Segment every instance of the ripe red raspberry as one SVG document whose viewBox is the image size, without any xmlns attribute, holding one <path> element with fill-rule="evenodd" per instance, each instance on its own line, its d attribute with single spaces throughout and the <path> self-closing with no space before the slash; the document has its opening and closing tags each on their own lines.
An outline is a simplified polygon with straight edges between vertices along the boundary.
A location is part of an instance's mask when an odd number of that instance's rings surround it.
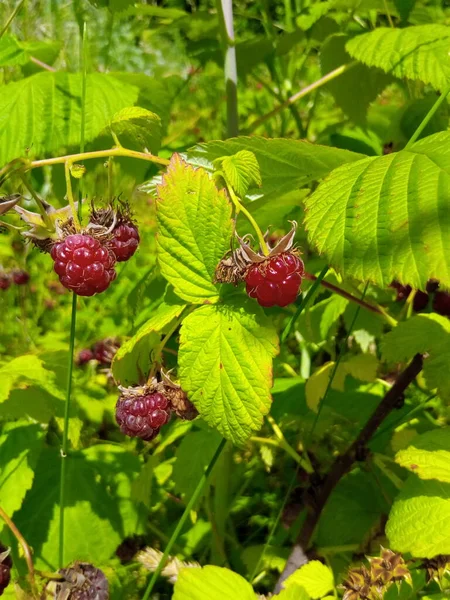
<svg viewBox="0 0 450 600">
<path fill-rule="evenodd" d="M 252 298 L 256 298 L 259 304 L 265 307 L 278 306 L 283 307 L 294 302 L 298 294 L 304 273 L 304 266 L 302 261 L 294 254 L 287 252 L 275 256 L 261 263 L 255 264 L 248 270 L 245 277 L 247 294 Z"/>
<path fill-rule="evenodd" d="M 0 290 L 6 290 L 10 287 L 11 283 L 11 279 L 10 278 L 6 273 L 2 273 L 1 275 L 0 273 Z"/>
<path fill-rule="evenodd" d="M 12 559 L 7 549 L 0 543 L 0 597 L 3 593 L 3 592 L 10 583 L 10 571 L 12 567 Z"/>
<path fill-rule="evenodd" d="M 117 262 L 127 261 L 131 258 L 137 249 L 140 241 L 139 233 L 137 228 L 133 223 L 130 222 L 121 224 L 113 230 L 113 238 L 110 243 L 109 246 L 115 255 Z"/>
<path fill-rule="evenodd" d="M 98 240 L 87 234 L 74 234 L 55 244 L 50 252 L 54 262 L 54 268 L 63 286 L 81 296 L 90 296 L 105 291 L 116 276 L 114 268 L 115 262 L 115 257 L 113 253 L 101 244 Z"/>
<path fill-rule="evenodd" d="M 116 419 L 122 433 L 131 437 L 139 437 L 146 441 L 150 441 L 158 434 L 161 427 L 168 422 L 170 415 L 169 400 L 162 394 L 158 392 L 144 395 L 124 395 L 119 398 L 116 405 Z"/>
<path fill-rule="evenodd" d="M 23 285 L 27 284 L 30 278 L 30 274 L 25 271 L 21 270 L 17 270 L 12 273 L 13 281 L 16 285 Z"/>
<path fill-rule="evenodd" d="M 450 294 L 446 292 L 440 291 L 436 291 L 433 302 L 433 310 L 440 315 L 450 317 Z"/>
<path fill-rule="evenodd" d="M 94 353 L 89 349 L 84 349 L 79 352 L 77 360 L 77 364 L 80 366 L 85 364 L 87 363 L 94 358 Z"/>
</svg>

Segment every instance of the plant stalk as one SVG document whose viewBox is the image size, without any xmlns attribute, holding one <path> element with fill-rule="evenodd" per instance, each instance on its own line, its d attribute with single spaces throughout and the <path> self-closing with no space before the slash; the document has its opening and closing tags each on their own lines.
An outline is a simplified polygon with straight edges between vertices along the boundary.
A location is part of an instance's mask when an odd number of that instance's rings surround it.
<svg viewBox="0 0 450 600">
<path fill-rule="evenodd" d="M 2 37 L 6 32 L 25 2 L 25 0 L 21 0 L 16 6 L 13 10 L 13 11 L 3 27 L 0 31 L 0 40 Z"/>
<path fill-rule="evenodd" d="M 428 112 L 406 145 L 405 144 L 404 150 L 409 149 L 417 140 L 420 135 L 423 131 L 446 98 L 450 92 L 450 86 L 448 86 L 442 93 Z"/>
<path fill-rule="evenodd" d="M 236 54 L 234 30 L 233 19 L 233 11 L 232 0 L 217 0 L 217 5 L 219 17 L 221 24 L 220 30 L 221 30 L 223 44 L 225 48 L 225 62 L 224 67 L 227 104 L 227 137 L 235 137 L 239 135 L 238 120 L 238 105 L 237 88 L 238 78 L 237 73 Z"/>
<path fill-rule="evenodd" d="M 352 62 L 340 66 L 313 83 L 307 86 L 295 94 L 289 97 L 287 100 L 276 107 L 271 111 L 253 122 L 249 126 L 243 133 L 248 134 L 256 130 L 258 127 L 269 119 L 276 115 L 281 111 L 305 96 L 341 75 L 356 66 L 357 62 Z"/>
<path fill-rule="evenodd" d="M 121 147 L 115 147 L 110 149 L 97 151 L 79 153 L 75 154 L 32 161 L 29 166 L 30 168 L 34 168 L 59 164 L 63 164 L 69 161 L 73 163 L 85 160 L 101 158 L 107 158 L 111 156 L 135 158 L 151 162 L 165 166 L 169 166 L 169 160 L 155 156 L 150 153 L 139 152 Z"/>
<path fill-rule="evenodd" d="M 64 170 L 65 168 L 65 177 L 67 193 L 67 197 L 69 204 L 71 208 L 72 216 L 77 231 L 80 231 L 81 227 L 77 212 L 75 205 L 72 186 L 70 169 L 73 162 L 69 160 L 65 162 Z"/>
<path fill-rule="evenodd" d="M 70 331 L 70 335 L 68 369 L 68 374 L 66 390 L 66 397 L 64 417 L 63 436 L 61 451 L 60 489 L 60 502 L 59 537 L 59 567 L 64 568 L 64 520 L 66 481 L 66 471 L 69 436 L 69 419 L 71 402 L 73 363 L 75 338 L 77 303 L 77 296 L 73 292 L 72 299 L 71 324 Z"/>
</svg>

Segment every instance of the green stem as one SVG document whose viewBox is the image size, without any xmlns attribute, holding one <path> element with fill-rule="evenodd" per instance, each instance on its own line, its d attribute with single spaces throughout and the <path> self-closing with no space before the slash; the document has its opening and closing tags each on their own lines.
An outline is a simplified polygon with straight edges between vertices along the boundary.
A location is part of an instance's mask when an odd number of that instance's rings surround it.
<svg viewBox="0 0 450 600">
<path fill-rule="evenodd" d="M 313 474 L 314 470 L 312 466 L 306 453 L 302 456 L 297 452 L 295 450 L 287 441 L 282 431 L 272 416 L 268 414 L 267 420 L 279 442 L 280 446 L 309 474 Z"/>
<path fill-rule="evenodd" d="M 20 173 L 20 177 L 24 185 L 27 189 L 35 201 L 37 205 L 38 210 L 45 224 L 51 229 L 53 229 L 53 225 L 46 211 L 41 199 L 34 190 L 30 183 L 27 181 L 25 173 Z"/>
<path fill-rule="evenodd" d="M 227 563 L 227 557 L 223 542 L 226 535 L 226 526 L 230 508 L 232 481 L 233 455 L 233 447 L 231 442 L 227 442 L 221 457 L 218 469 L 220 476 L 216 478 L 214 494 L 214 502 L 215 522 L 217 529 L 218 536 L 217 541 L 217 547 L 222 564 Z"/>
<path fill-rule="evenodd" d="M 23 5 L 25 0 L 21 0 L 16 6 L 0 32 L 0 38 L 5 34 L 14 19 Z"/>
<path fill-rule="evenodd" d="M 314 432 L 329 392 L 335 376 L 339 367 L 342 358 L 344 354 L 344 350 L 348 343 L 349 338 L 354 327 L 361 308 L 359 304 L 356 309 L 345 340 L 341 345 L 340 351 L 337 357 L 323 396 L 320 401 L 320 403 L 310 432 L 307 438 L 310 440 Z M 363 300 L 366 294 L 369 284 L 366 283 L 361 299 Z"/>
<path fill-rule="evenodd" d="M 284 343 L 291 332 L 294 326 L 296 321 L 302 312 L 308 305 L 317 289 L 326 275 L 328 271 L 328 265 L 326 265 L 321 272 L 314 281 L 311 287 L 303 298 L 297 310 L 288 323 L 285 328 L 281 336 L 281 343 Z"/>
<path fill-rule="evenodd" d="M 149 600 L 150 595 L 159 576 L 166 563 L 172 549 L 191 511 L 198 499 L 226 443 L 226 439 L 222 439 L 215 453 L 198 483 L 174 531 L 159 563 L 151 578 L 142 600 Z"/>
<path fill-rule="evenodd" d="M 77 297 L 73 292 L 72 300 L 72 304 L 68 367 L 68 375 L 66 391 L 66 398 L 64 416 L 63 437 L 61 449 L 60 493 L 60 497 L 59 544 L 59 567 L 64 568 L 64 522 L 66 470 L 69 435 L 69 420 L 71 400 L 73 364 L 75 338 L 77 302 Z"/>
<path fill-rule="evenodd" d="M 429 122 L 446 98 L 450 92 L 450 86 L 448 86 L 442 93 L 428 112 L 404 148 L 406 150 L 410 148 L 414 144 Z"/>
<path fill-rule="evenodd" d="M 85 134 L 86 112 L 86 100 L 87 78 L 87 25 L 85 21 L 83 24 L 80 46 L 81 72 L 82 80 L 81 103 L 81 114 L 80 137 L 80 153 L 84 153 L 85 149 Z M 80 184 L 80 195 L 78 207 L 78 216 L 80 223 L 82 220 L 82 210 L 83 182 L 81 179 Z"/>
<path fill-rule="evenodd" d="M 232 0 L 217 0 L 216 4 L 218 11 L 219 19 L 221 23 L 220 29 L 223 45 L 225 49 L 225 61 L 224 65 L 227 105 L 227 137 L 235 137 L 239 135 L 238 120 L 238 105 L 237 88 L 238 78 L 237 74 L 236 53 L 234 32 L 233 19 L 233 9 Z"/>
<path fill-rule="evenodd" d="M 106 150 L 79 153 L 75 154 L 33 161 L 29 163 L 28 168 L 34 168 L 59 164 L 63 164 L 69 161 L 72 163 L 90 159 L 107 158 L 111 156 L 135 158 L 151 162 L 165 166 L 168 166 L 170 161 L 153 155 L 151 153 L 147 153 L 130 150 L 122 147 L 117 147 Z"/>
<path fill-rule="evenodd" d="M 236 215 L 240 212 L 244 214 L 251 224 L 258 238 L 260 245 L 262 251 L 264 255 L 269 256 L 269 249 L 266 243 L 263 235 L 261 230 L 259 226 L 254 218 L 244 205 L 242 205 L 240 199 L 236 195 L 231 187 L 226 180 L 223 173 L 217 171 L 216 176 L 220 175 L 225 181 L 229 195 L 236 209 Z"/>
<path fill-rule="evenodd" d="M 309 85 L 290 97 L 284 102 L 279 105 L 274 109 L 253 122 L 243 133 L 248 134 L 252 132 L 269 119 L 298 100 L 302 98 L 311 92 L 326 84 L 330 81 L 336 78 L 356 65 L 356 62 L 352 62 L 340 66 L 313 83 Z"/>
<path fill-rule="evenodd" d="M 73 162 L 68 160 L 65 163 L 65 177 L 67 192 L 67 197 L 69 204 L 71 208 L 73 221 L 77 231 L 80 231 L 81 227 L 75 205 L 72 187 L 71 176 L 70 169 Z"/>
</svg>

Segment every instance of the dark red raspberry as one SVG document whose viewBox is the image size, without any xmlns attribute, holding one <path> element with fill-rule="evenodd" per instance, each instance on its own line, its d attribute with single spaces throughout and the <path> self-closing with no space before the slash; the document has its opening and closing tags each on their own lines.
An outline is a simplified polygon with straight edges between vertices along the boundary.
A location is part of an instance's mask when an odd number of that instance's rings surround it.
<svg viewBox="0 0 450 600">
<path fill-rule="evenodd" d="M 403 285 L 396 281 L 395 281 L 390 284 L 390 287 L 395 289 L 397 293 L 396 294 L 395 302 L 401 302 L 407 299 L 412 290 L 411 286 L 407 285 L 408 286 L 403 286 Z"/>
<path fill-rule="evenodd" d="M 115 261 L 115 256 L 110 250 L 100 244 L 98 240 L 87 234 L 76 234 L 68 236 L 60 242 L 55 244 L 50 252 L 54 262 L 54 268 L 63 286 L 81 296 L 90 296 L 105 291 L 117 275 L 114 269 Z"/>
<path fill-rule="evenodd" d="M 12 567 L 12 559 L 6 548 L 0 543 L 0 597 L 3 593 L 3 592 L 9 584 L 11 576 L 10 571 Z"/>
<path fill-rule="evenodd" d="M 446 292 L 440 291 L 436 291 L 433 302 L 433 310 L 440 315 L 450 317 L 450 294 Z"/>
<path fill-rule="evenodd" d="M 2 273 L 1 275 L 0 273 L 0 290 L 6 290 L 10 287 L 11 283 L 11 279 L 10 278 L 6 273 Z"/>
<path fill-rule="evenodd" d="M 113 238 L 110 243 L 110 247 L 116 257 L 117 262 L 121 262 L 129 260 L 136 251 L 140 241 L 139 233 L 137 228 L 133 223 L 129 222 L 130 223 L 123 223 L 114 229 L 113 234 Z"/>
<path fill-rule="evenodd" d="M 413 301 L 413 309 L 415 312 L 419 312 L 423 310 L 427 307 L 429 299 L 429 298 L 428 294 L 422 291 L 418 290 L 415 295 Z"/>
<path fill-rule="evenodd" d="M 77 364 L 81 366 L 89 362 L 89 361 L 94 359 L 94 353 L 89 349 L 84 349 L 79 352 L 77 360 Z"/>
<path fill-rule="evenodd" d="M 108 581 L 101 570 L 88 563 L 76 563 L 68 568 L 59 570 L 59 573 L 64 577 L 64 581 L 56 583 L 54 594 L 54 598 L 64 598 L 68 600 L 109 600 L 109 588 Z"/>
<path fill-rule="evenodd" d="M 117 340 L 110 338 L 108 338 L 103 340 L 96 343 L 93 350 L 94 357 L 100 364 L 110 366 L 115 354 L 120 346 Z"/>
<path fill-rule="evenodd" d="M 394 281 L 389 285 L 396 290 L 397 294 L 395 300 L 397 302 L 401 302 L 407 300 L 412 291 L 412 287 L 409 285 L 404 286 L 398 282 Z M 429 297 L 427 293 L 419 290 L 414 294 L 413 305 L 413 309 L 415 312 L 419 312 L 425 309 L 428 305 Z"/>
<path fill-rule="evenodd" d="M 247 294 L 252 298 L 256 298 L 259 304 L 265 307 L 278 306 L 283 307 L 294 302 L 298 294 L 304 273 L 304 266 L 302 261 L 293 253 L 286 252 L 275 256 L 261 263 L 255 264 L 248 270 L 245 277 Z"/>
<path fill-rule="evenodd" d="M 23 285 L 27 284 L 30 278 L 30 274 L 23 270 L 17 270 L 13 272 L 12 276 L 13 278 L 13 282 L 17 285 Z"/>
<path fill-rule="evenodd" d="M 131 437 L 139 437 L 146 441 L 150 441 L 158 434 L 161 427 L 168 422 L 170 415 L 169 401 L 162 393 L 152 393 L 144 395 L 124 395 L 119 398 L 116 405 L 116 419 L 122 433 Z"/>
</svg>

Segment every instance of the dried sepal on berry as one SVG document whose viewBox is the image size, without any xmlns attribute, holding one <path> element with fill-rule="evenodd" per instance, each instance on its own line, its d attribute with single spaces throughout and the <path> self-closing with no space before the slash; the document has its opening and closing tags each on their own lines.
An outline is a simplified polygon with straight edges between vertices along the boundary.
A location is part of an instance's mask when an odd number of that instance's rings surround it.
<svg viewBox="0 0 450 600">
<path fill-rule="evenodd" d="M 431 559 L 427 559 L 422 562 L 421 567 L 426 570 L 427 578 L 427 583 L 433 580 L 435 580 L 438 584 L 446 574 L 450 573 L 450 555 L 439 555 Z"/>
<path fill-rule="evenodd" d="M 200 564 L 196 562 L 188 562 L 182 561 L 176 557 L 168 556 L 164 567 L 161 573 L 162 576 L 167 578 L 171 584 L 175 584 L 177 580 L 180 570 L 186 568 L 201 568 Z M 151 547 L 147 547 L 138 554 L 136 558 L 147 570 L 154 572 L 158 567 L 163 556 L 162 552 Z"/>
<path fill-rule="evenodd" d="M 98 232 L 103 232 L 107 237 L 107 245 L 115 255 L 118 262 L 123 262 L 128 260 L 133 256 L 137 249 L 140 242 L 139 232 L 137 226 L 133 220 L 130 208 L 127 203 L 119 200 L 105 208 L 98 209 L 92 208 L 90 220 L 88 227 L 94 229 Z"/>
<path fill-rule="evenodd" d="M 61 579 L 56 580 L 51 580 L 46 587 L 46 598 L 52 598 L 55 600 L 109 600 L 109 586 L 107 578 L 102 571 L 91 564 L 81 562 L 77 562 L 65 569 L 60 569 L 58 573 L 61 575 Z"/>
<path fill-rule="evenodd" d="M 161 376 L 164 387 L 164 395 L 168 398 L 174 413 L 180 418 L 184 420 L 194 420 L 199 414 L 195 406 L 188 398 L 186 393 L 182 390 L 181 386 L 171 380 L 168 373 L 165 373 L 161 368 Z"/>
<path fill-rule="evenodd" d="M 383 585 L 386 585 L 394 581 L 411 580 L 411 576 L 408 568 L 401 554 L 392 551 L 382 547 L 380 557 L 373 557 L 368 559 L 370 564 L 371 575 L 373 580 L 378 582 Z"/>
<path fill-rule="evenodd" d="M 350 569 L 347 574 L 347 577 L 340 587 L 344 589 L 343 600 L 376 600 L 380 597 L 377 586 L 373 585 L 371 574 L 365 566 L 362 566 L 358 568 Z"/>
</svg>

